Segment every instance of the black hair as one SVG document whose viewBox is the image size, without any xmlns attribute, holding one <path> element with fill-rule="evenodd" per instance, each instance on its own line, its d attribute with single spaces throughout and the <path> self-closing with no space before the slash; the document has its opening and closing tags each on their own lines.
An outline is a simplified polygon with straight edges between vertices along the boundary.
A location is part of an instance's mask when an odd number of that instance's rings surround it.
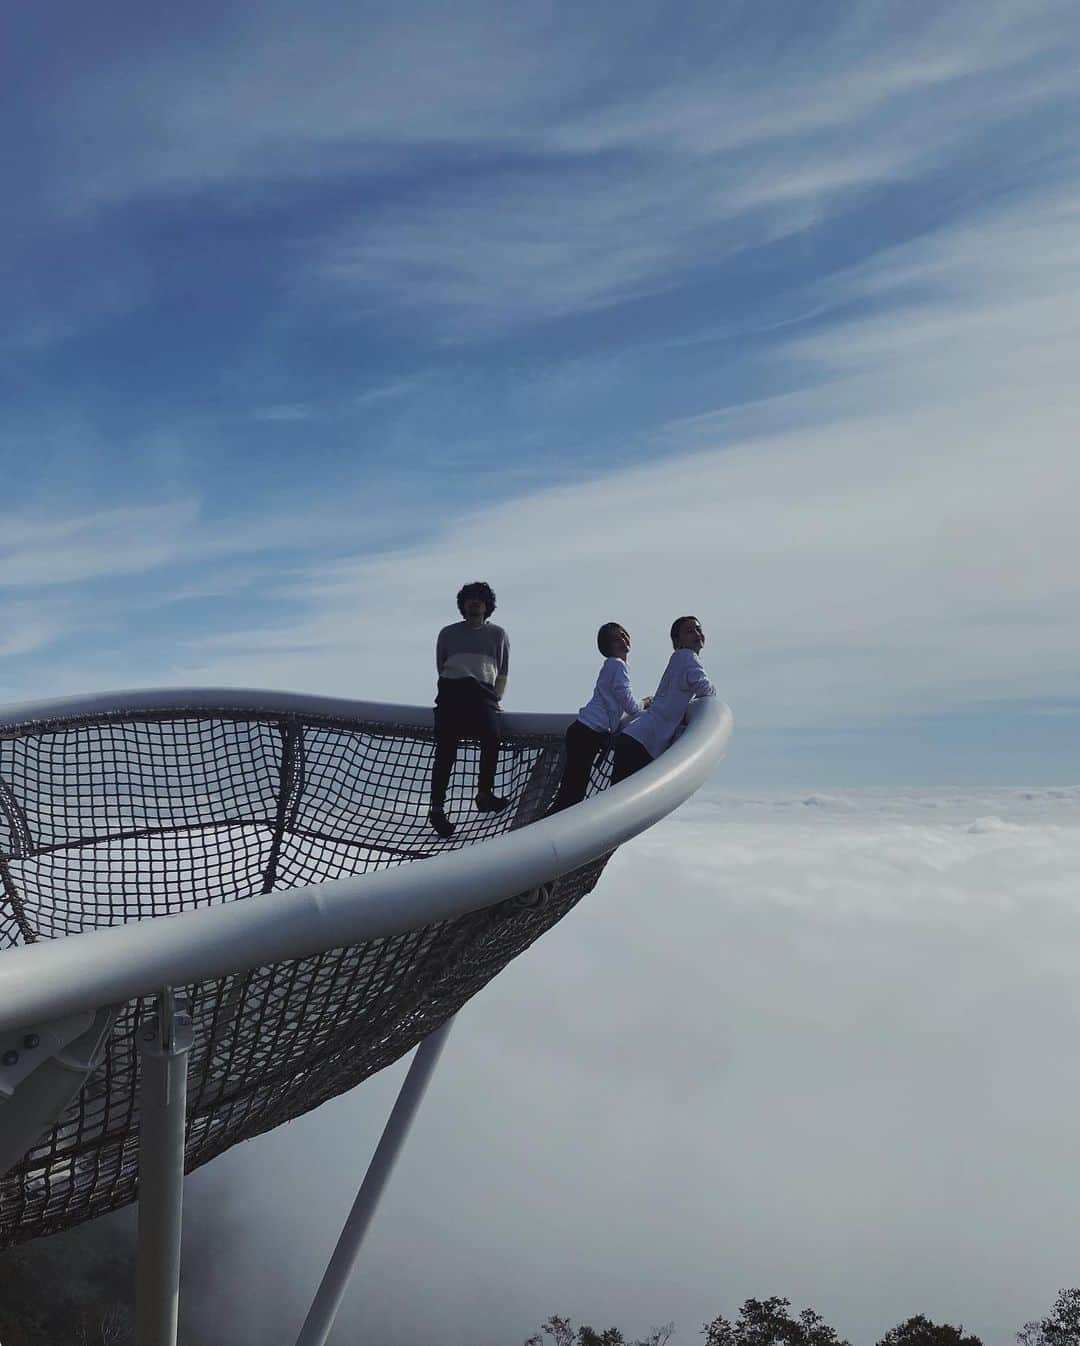
<svg viewBox="0 0 1080 1346">
<path fill-rule="evenodd" d="M 679 629 L 683 623 L 690 621 L 697 622 L 700 627 L 700 621 L 696 616 L 690 615 L 685 615 L 677 618 L 672 624 L 670 631 L 670 635 L 673 647 L 678 649 L 678 635 Z"/>
<path fill-rule="evenodd" d="M 489 619 L 496 607 L 496 595 L 490 585 L 482 581 L 474 581 L 463 586 L 459 591 L 456 600 L 458 609 L 464 619 L 464 602 L 470 598 L 480 598 L 485 604 L 485 617 Z"/>
<path fill-rule="evenodd" d="M 600 627 L 597 633 L 597 647 L 602 656 L 609 657 L 612 653 L 611 645 L 614 637 L 625 633 L 625 628 L 620 622 L 607 622 Z"/>
</svg>

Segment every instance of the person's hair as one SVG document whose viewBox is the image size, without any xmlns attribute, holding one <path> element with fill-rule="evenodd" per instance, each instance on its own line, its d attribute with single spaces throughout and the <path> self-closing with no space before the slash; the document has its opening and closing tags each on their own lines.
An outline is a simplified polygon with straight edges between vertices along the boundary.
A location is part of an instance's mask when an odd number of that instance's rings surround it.
<svg viewBox="0 0 1080 1346">
<path fill-rule="evenodd" d="M 467 599 L 478 598 L 484 602 L 486 610 L 485 616 L 489 619 L 496 607 L 496 596 L 494 591 L 488 583 L 480 581 L 474 581 L 463 586 L 459 591 L 456 600 L 458 609 L 464 619 L 464 604 Z"/>
<path fill-rule="evenodd" d="M 607 622 L 600 627 L 597 633 L 597 646 L 600 653 L 606 657 L 611 656 L 613 642 L 616 637 L 625 633 L 625 628 L 620 622 Z"/>
<path fill-rule="evenodd" d="M 696 616 L 690 615 L 685 615 L 677 618 L 672 624 L 670 631 L 670 635 L 673 647 L 678 649 L 678 632 L 683 623 L 690 621 L 701 623 Z"/>
</svg>

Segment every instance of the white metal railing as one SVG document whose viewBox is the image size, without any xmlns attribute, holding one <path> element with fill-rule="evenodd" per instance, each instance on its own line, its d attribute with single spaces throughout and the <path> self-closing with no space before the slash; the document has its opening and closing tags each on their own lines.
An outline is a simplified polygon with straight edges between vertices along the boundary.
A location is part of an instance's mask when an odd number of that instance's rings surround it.
<svg viewBox="0 0 1080 1346">
<path fill-rule="evenodd" d="M 726 751 L 733 727 L 733 714 L 723 702 L 710 698 L 691 703 L 686 732 L 648 768 L 572 808 L 513 832 L 392 869 L 273 892 L 255 898 L 35 943 L 0 952 L 0 1032 L 152 994 L 160 987 L 189 984 L 406 931 L 472 911 L 536 887 L 608 853 L 673 810 L 702 785 Z M 431 709 L 368 703 L 284 693 L 227 689 L 175 689 L 109 694 L 0 709 L 0 731 L 33 723 L 73 720 L 113 713 L 209 710 L 297 713 L 383 723 L 431 725 Z M 505 733 L 558 734 L 570 721 L 570 716 L 506 714 Z"/>
</svg>

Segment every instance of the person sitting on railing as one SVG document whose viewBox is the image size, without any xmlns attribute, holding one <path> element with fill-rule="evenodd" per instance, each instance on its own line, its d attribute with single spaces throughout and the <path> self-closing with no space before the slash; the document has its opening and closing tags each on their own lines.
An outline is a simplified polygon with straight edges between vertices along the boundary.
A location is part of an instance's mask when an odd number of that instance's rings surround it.
<svg viewBox="0 0 1080 1346">
<path fill-rule="evenodd" d="M 434 711 L 435 749 L 431 780 L 429 823 L 443 839 L 452 836 L 455 827 L 445 813 L 446 792 L 460 741 L 467 737 L 475 738 L 481 747 L 475 807 L 482 812 L 501 812 L 510 801 L 493 793 L 500 746 L 500 702 L 508 682 L 509 644 L 505 631 L 488 620 L 496 606 L 495 593 L 487 583 L 478 581 L 465 585 L 457 595 L 457 607 L 464 620 L 441 629 L 436 642 L 437 693 Z"/>
<path fill-rule="evenodd" d="M 652 703 L 648 696 L 639 704 L 632 692 L 626 660 L 630 649 L 630 637 L 624 626 L 616 622 L 608 622 L 601 626 L 597 635 L 597 646 L 604 659 L 592 696 L 566 731 L 564 772 L 558 791 L 546 815 L 550 816 L 583 800 L 587 790 L 590 772 L 596 760 L 607 748 L 625 716 L 637 716 Z"/>
<path fill-rule="evenodd" d="M 676 618 L 670 630 L 674 650 L 648 709 L 616 735 L 613 761 L 612 784 L 616 784 L 648 764 L 671 744 L 682 722 L 689 703 L 696 698 L 717 695 L 698 656 L 706 640 L 700 622 L 693 615 Z"/>
</svg>

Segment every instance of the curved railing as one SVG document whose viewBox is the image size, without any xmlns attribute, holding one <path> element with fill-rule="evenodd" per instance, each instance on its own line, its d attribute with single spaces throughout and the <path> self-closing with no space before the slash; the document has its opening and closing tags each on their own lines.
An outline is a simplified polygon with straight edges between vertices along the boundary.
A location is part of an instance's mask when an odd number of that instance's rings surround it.
<svg viewBox="0 0 1080 1346">
<path fill-rule="evenodd" d="M 472 814 L 465 807 L 474 765 L 468 760 L 447 807 L 462 819 L 452 843 L 435 838 L 423 820 L 432 747 L 431 710 L 268 692 L 201 689 L 122 693 L 0 710 L 0 877 L 6 950 L 0 952 L 0 1038 L 83 1011 L 117 1007 L 104 1063 L 66 1114 L 0 1183 L 0 1242 L 66 1227 L 133 1199 L 136 1032 L 149 1011 L 146 999 L 162 986 L 188 987 L 196 1033 L 189 1073 L 187 1167 L 192 1169 L 237 1142 L 310 1109 L 387 1065 L 427 1035 L 588 892 L 615 848 L 677 807 L 703 783 L 726 749 L 733 722 L 729 708 L 713 698 L 692 704 L 685 733 L 654 764 L 613 788 L 600 768 L 584 805 L 544 818 L 559 777 L 565 716 L 505 714 L 499 788 L 512 802 L 502 815 Z"/>
</svg>

